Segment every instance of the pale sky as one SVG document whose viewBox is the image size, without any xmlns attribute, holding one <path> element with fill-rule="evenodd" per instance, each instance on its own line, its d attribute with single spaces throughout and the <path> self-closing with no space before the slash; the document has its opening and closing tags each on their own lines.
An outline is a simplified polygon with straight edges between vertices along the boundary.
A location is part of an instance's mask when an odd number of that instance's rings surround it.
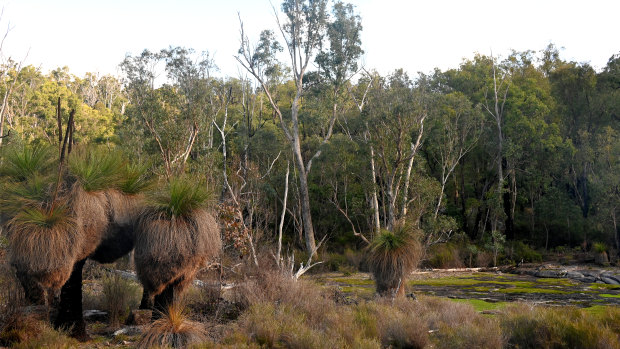
<svg viewBox="0 0 620 349">
<path fill-rule="evenodd" d="M 613 54 L 620 52 L 620 31 L 617 17 L 620 12 L 620 0 L 563 1 L 553 0 L 438 0 L 434 1 L 396 0 L 351 0 L 362 18 L 363 64 L 369 69 L 375 69 L 384 74 L 402 67 L 413 76 L 417 71 L 430 72 L 436 67 L 441 69 L 456 68 L 463 58 L 472 58 L 475 52 L 506 56 L 511 50 L 541 50 L 550 42 L 563 49 L 561 55 L 563 59 L 589 63 L 599 70 Z M 0 0 L 4 8 L 0 29 L 3 34 L 9 23 L 11 28 L 2 51 L 4 56 L 20 60 L 29 52 L 26 63 L 41 67 L 45 72 L 60 66 L 68 66 L 73 74 L 81 76 L 86 72 L 119 75 L 117 67 L 127 53 L 136 55 L 144 49 L 159 50 L 171 45 L 189 47 L 214 54 L 222 75 L 237 76 L 239 67 L 233 57 L 239 48 L 239 11 L 251 40 L 255 40 L 262 29 L 275 29 L 275 20 L 269 0 L 109 0 L 105 1 L 83 0 Z M 273 0 L 279 10 L 280 2 Z"/>
</svg>

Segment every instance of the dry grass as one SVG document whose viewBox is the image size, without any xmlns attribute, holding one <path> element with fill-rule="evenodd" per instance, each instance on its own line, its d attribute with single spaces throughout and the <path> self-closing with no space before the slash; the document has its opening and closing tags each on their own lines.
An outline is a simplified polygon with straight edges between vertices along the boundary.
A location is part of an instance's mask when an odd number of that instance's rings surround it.
<svg viewBox="0 0 620 349">
<path fill-rule="evenodd" d="M 181 306 L 173 305 L 157 320 L 152 323 L 148 330 L 144 333 L 136 347 L 140 348 L 170 347 L 175 348 L 186 348 L 193 345 L 197 345 L 207 341 L 206 333 L 201 324 L 195 322 L 189 321 Z"/>
<path fill-rule="evenodd" d="M 102 281 L 105 310 L 108 312 L 109 322 L 111 326 L 118 327 L 128 314 L 131 307 L 137 307 L 140 301 L 141 293 L 140 287 L 136 284 L 128 280 L 123 279 L 119 274 L 114 273 L 103 278 Z"/>
<path fill-rule="evenodd" d="M 617 311 L 610 317 L 604 317 L 600 319 L 581 310 L 573 307 L 553 308 L 536 307 L 525 304 L 516 304 L 506 308 L 501 317 L 501 328 L 507 335 L 508 345 L 512 347 L 529 348 L 620 348 L 620 341 L 617 330 L 620 318 Z"/>
<path fill-rule="evenodd" d="M 310 348 L 418 348 L 500 348 L 505 342 L 498 321 L 481 315 L 474 310 L 472 306 L 438 298 L 421 296 L 417 301 L 406 298 L 395 298 L 387 297 L 352 305 L 339 305 L 329 295 L 328 291 L 308 281 L 300 280 L 295 282 L 276 271 L 263 271 L 252 276 L 236 291 L 238 298 L 245 301 L 248 307 L 221 343 L 233 346 L 293 347 Z"/>
</svg>

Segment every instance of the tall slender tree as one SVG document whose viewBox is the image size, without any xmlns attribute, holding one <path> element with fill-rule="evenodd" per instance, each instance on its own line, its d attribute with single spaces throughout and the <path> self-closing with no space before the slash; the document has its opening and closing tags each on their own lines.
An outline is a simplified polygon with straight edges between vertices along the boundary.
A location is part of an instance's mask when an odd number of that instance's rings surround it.
<svg viewBox="0 0 620 349">
<path fill-rule="evenodd" d="M 279 119 L 280 125 L 291 147 L 298 172 L 299 178 L 301 209 L 306 249 L 311 256 L 317 251 L 311 213 L 308 179 L 313 160 L 320 156 L 322 151 L 321 147 L 331 138 L 338 113 L 338 96 L 344 83 L 357 68 L 357 61 L 362 53 L 359 33 L 361 29 L 360 18 L 354 14 L 352 6 L 337 2 L 333 8 L 334 19 L 331 19 L 327 11 L 327 0 L 286 0 L 280 5 L 286 19 L 282 21 L 274 8 L 277 23 L 290 59 L 290 69 L 295 88 L 291 103 L 290 114 L 283 112 L 274 95 L 275 91 L 269 84 L 269 80 L 277 70 L 278 64 L 276 55 L 282 48 L 271 31 L 262 31 L 258 45 L 255 49 L 251 46 L 241 23 L 241 46 L 237 60 L 259 83 Z M 300 111 L 302 107 L 302 99 L 307 91 L 310 62 L 316 59 L 319 66 L 321 75 L 332 85 L 334 99 L 332 113 L 327 119 L 322 135 L 323 141 L 310 157 L 303 155 L 302 148 L 302 139 L 300 131 Z"/>
</svg>

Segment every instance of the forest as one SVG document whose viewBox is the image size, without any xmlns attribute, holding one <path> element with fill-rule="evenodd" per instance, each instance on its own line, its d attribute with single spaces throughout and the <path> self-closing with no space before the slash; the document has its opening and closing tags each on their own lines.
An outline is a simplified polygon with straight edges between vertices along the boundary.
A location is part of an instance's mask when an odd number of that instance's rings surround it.
<svg viewBox="0 0 620 349">
<path fill-rule="evenodd" d="M 304 273 L 371 271 L 376 244 L 411 243 L 412 249 L 401 257 L 404 270 L 419 268 L 490 267 L 541 261 L 554 254 L 604 252 L 610 257 L 604 264 L 616 264 L 620 240 L 620 54 L 612 55 L 603 69 L 594 69 L 589 63 L 566 61 L 555 44 L 502 56 L 474 52 L 457 67 L 424 73 L 397 70 L 385 75 L 363 65 L 362 21 L 352 5 L 339 2 L 328 8 L 326 1 L 311 1 L 299 9 L 292 0 L 283 2 L 278 32 L 245 33 L 241 17 L 239 48 L 234 57 L 239 65 L 239 76 L 222 76 L 211 53 L 173 46 L 128 54 L 119 64 L 121 76 L 102 75 L 95 72 L 76 77 L 67 66 L 48 71 L 9 58 L 0 65 L 0 161 L 10 162 L 10 152 L 27 147 L 59 147 L 70 132 L 69 149 L 92 149 L 118 155 L 142 168 L 163 183 L 186 177 L 206 192 L 220 225 L 223 254 L 221 265 L 233 269 L 237 262 L 258 267 L 287 261 L 295 280 Z M 356 312 L 376 313 L 389 304 L 376 304 Z M 274 312 L 263 304 L 247 313 Z M 276 346 L 286 339 L 272 339 L 259 345 Z M 424 298 L 426 312 L 438 304 Z M 404 293 L 399 282 L 386 288 Z M 297 283 L 285 292 L 304 292 Z M 402 230 L 412 242 L 398 240 Z M 401 347 L 387 340 L 382 346 Z M 407 304 L 396 317 L 406 315 Z M 370 263 L 359 257 L 369 253 Z M 2 237 L 3 249 L 10 243 Z"/>
<path fill-rule="evenodd" d="M 238 245 L 271 243 L 277 239 L 280 228 L 285 246 L 310 251 L 324 238 L 327 249 L 360 248 L 378 232 L 403 221 L 421 231 L 426 246 L 458 237 L 483 247 L 520 241 L 537 248 L 589 246 L 596 241 L 617 249 L 619 244 L 620 163 L 619 114 L 620 55 L 614 55 L 600 73 L 585 63 L 562 61 L 558 49 L 551 45 L 541 51 L 515 52 L 504 59 L 477 54 L 456 68 L 412 77 L 400 69 L 384 77 L 357 65 L 361 43 L 352 37 L 347 59 L 334 56 L 338 48 L 320 52 L 328 61 L 317 70 L 294 75 L 290 67 L 274 59 L 278 44 L 265 32 L 253 58 L 267 56 L 258 81 L 249 74 L 239 77 L 215 77 L 217 67 L 208 55 L 177 47 L 127 56 L 120 65 L 126 76 L 72 75 L 66 66 L 45 74 L 32 66 L 21 67 L 11 60 L 3 67 L 0 147 L 35 143 L 56 144 L 56 101 L 61 98 L 61 112 L 66 121 L 70 110 L 75 110 L 75 142 L 79 144 L 101 144 L 111 149 L 121 149 L 132 158 L 149 163 L 155 172 L 168 176 L 184 172 L 200 177 L 221 203 L 242 217 L 244 231 L 233 232 Z M 165 80 L 158 74 L 157 69 L 165 69 Z"/>
</svg>

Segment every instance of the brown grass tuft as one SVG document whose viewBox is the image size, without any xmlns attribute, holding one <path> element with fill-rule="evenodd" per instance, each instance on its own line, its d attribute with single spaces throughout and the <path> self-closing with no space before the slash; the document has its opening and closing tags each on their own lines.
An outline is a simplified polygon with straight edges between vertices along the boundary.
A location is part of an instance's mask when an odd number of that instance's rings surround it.
<svg viewBox="0 0 620 349">
<path fill-rule="evenodd" d="M 164 313 L 162 317 L 152 323 L 147 331 L 143 335 L 136 347 L 141 348 L 168 347 L 179 348 L 186 348 L 192 345 L 196 345 L 207 341 L 206 333 L 201 324 L 188 320 L 183 308 L 177 305 L 169 306 L 168 311 Z"/>
<path fill-rule="evenodd" d="M 177 289 L 182 290 L 192 281 L 199 269 L 203 267 L 209 259 L 213 259 L 219 252 L 221 248 L 221 243 L 218 224 L 213 216 L 205 210 L 201 209 L 194 210 L 186 216 L 169 217 L 156 210 L 146 210 L 142 214 L 137 225 L 134 257 L 139 278 L 146 290 L 155 295 L 161 293 L 166 286 L 172 284 L 178 285 Z"/>
</svg>

